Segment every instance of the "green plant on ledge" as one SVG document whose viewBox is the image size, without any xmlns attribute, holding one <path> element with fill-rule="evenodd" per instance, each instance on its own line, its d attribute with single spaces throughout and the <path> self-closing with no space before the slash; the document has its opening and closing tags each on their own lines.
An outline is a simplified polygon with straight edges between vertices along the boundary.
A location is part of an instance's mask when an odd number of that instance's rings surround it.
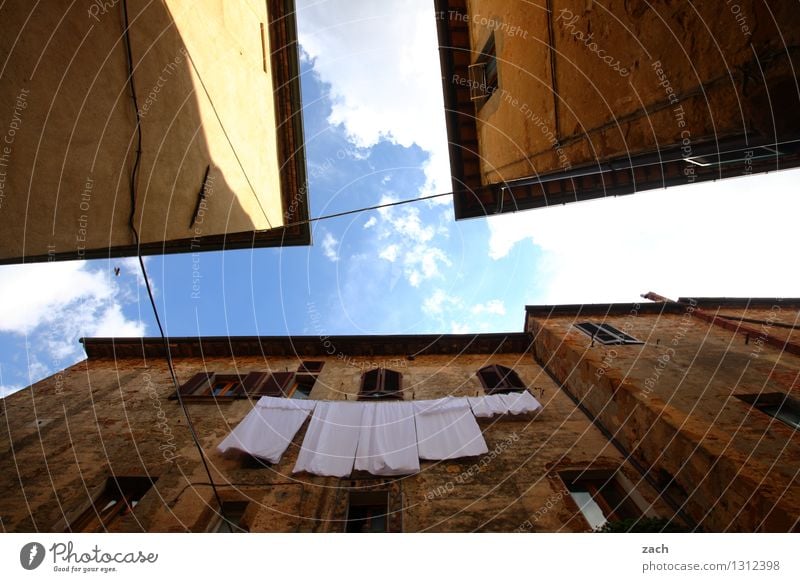
<svg viewBox="0 0 800 582">
<path fill-rule="evenodd" d="M 607 522 L 602 526 L 596 529 L 595 532 L 602 533 L 687 533 L 691 531 L 679 523 L 662 518 L 648 517 L 630 518 L 622 520 L 612 521 Z"/>
</svg>

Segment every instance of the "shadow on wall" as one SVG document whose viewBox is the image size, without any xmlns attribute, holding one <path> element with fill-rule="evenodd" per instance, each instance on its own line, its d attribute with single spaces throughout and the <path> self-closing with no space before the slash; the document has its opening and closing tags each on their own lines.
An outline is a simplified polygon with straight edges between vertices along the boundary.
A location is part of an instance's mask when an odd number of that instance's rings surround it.
<svg viewBox="0 0 800 582">
<path fill-rule="evenodd" d="M 134 244 L 128 222 L 131 207 L 129 181 L 137 150 L 136 112 L 130 92 L 122 1 L 108 8 L 82 3 L 44 8 L 22 0 L 10 0 L 0 8 L 3 32 L 0 39 L 0 178 L 0 259 L 72 253 L 75 258 L 105 255 L 108 247 Z M 187 56 L 186 43 L 164 1 L 129 0 L 128 4 L 135 83 L 143 138 L 138 185 L 136 222 L 144 243 L 265 229 L 264 212 L 260 209 Z M 197 5 L 198 18 L 189 24 L 192 37 L 207 36 L 208 52 L 201 50 L 203 79 L 211 94 L 230 97 L 213 105 L 226 124 L 255 189 L 265 191 L 265 145 L 274 140 L 274 116 L 271 99 L 264 99 L 262 116 L 254 105 L 254 95 L 234 87 L 246 71 L 257 67 L 257 85 L 271 88 L 271 79 L 264 73 L 260 47 L 256 63 L 253 55 L 240 49 L 232 32 L 223 28 L 223 2 Z M 194 226 L 190 227 L 209 165 L 205 204 Z M 208 14 L 218 17 L 219 30 L 208 31 Z M 280 191 L 268 192 L 269 198 L 280 202 Z M 240 55 L 240 62 L 230 62 L 232 54 Z M 251 23 L 257 32 L 260 22 Z"/>
</svg>

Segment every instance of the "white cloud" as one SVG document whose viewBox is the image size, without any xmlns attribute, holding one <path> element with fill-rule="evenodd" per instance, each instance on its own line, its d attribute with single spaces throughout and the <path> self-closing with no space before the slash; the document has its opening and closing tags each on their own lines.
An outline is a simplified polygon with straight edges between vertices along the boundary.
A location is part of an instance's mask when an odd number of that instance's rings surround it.
<svg viewBox="0 0 800 582">
<path fill-rule="evenodd" d="M 419 208 L 411 206 L 379 208 L 376 235 L 377 241 L 388 241 L 378 253 L 378 257 L 384 260 L 402 265 L 405 278 L 413 287 L 418 287 L 425 281 L 440 277 L 442 267 L 453 266 L 446 253 L 436 245 L 434 240 L 437 236 L 448 238 L 442 231 L 442 225 L 424 224 Z M 380 204 L 386 204 L 395 200 L 391 195 L 385 194 L 381 197 Z"/>
<path fill-rule="evenodd" d="M 76 261 L 6 266 L 0 267 L 0 332 L 8 335 L 7 341 L 24 351 L 26 364 L 20 366 L 16 363 L 6 367 L 6 378 L 0 378 L 0 395 L 6 395 L 76 362 L 82 357 L 83 352 L 78 340 L 82 336 L 132 337 L 146 335 L 146 325 L 141 321 L 127 318 L 123 311 L 123 304 L 136 299 L 136 289 L 142 280 L 138 270 L 138 262 L 134 264 L 130 259 L 89 263 Z M 112 266 L 121 266 L 119 278 L 113 274 Z"/>
<path fill-rule="evenodd" d="M 495 299 L 489 301 L 484 304 L 479 304 L 472 307 L 471 312 L 476 315 L 484 314 L 505 315 L 506 313 L 506 309 L 504 303 L 500 300 Z"/>
<path fill-rule="evenodd" d="M 379 254 L 379 257 L 392 263 L 393 263 L 397 260 L 399 252 L 399 245 L 393 244 L 383 248 Z"/>
<path fill-rule="evenodd" d="M 433 3 L 428 0 L 299 0 L 298 17 L 300 44 L 313 62 L 313 67 L 323 82 L 329 84 L 332 107 L 329 123 L 342 125 L 349 137 L 358 147 L 369 148 L 384 139 L 408 148 L 415 144 L 431 155 L 423 167 L 426 178 L 423 194 L 450 190 L 450 175 L 438 53 L 438 44 Z M 447 199 L 436 201 L 447 203 Z"/>
<path fill-rule="evenodd" d="M 338 253 L 339 241 L 329 232 L 325 232 L 321 245 L 324 254 L 326 258 L 333 262 L 337 262 L 340 258 Z"/>
<path fill-rule="evenodd" d="M 641 293 L 653 290 L 667 296 L 800 296 L 800 278 L 787 261 L 787 253 L 796 247 L 796 219 L 800 214 L 800 198 L 795 194 L 800 171 L 787 171 L 750 177 L 643 192 L 618 198 L 576 203 L 489 218 L 489 255 L 495 259 L 503 259 L 520 242 L 531 241 L 541 253 L 535 263 L 536 276 L 545 289 L 535 302 L 548 303 L 635 301 Z"/>
<path fill-rule="evenodd" d="M 429 315 L 441 315 L 444 311 L 445 307 L 451 308 L 460 306 L 462 304 L 462 300 L 456 296 L 451 296 L 441 289 L 436 289 L 432 295 L 428 297 L 423 301 L 422 308 L 423 312 Z"/>
<path fill-rule="evenodd" d="M 449 266 L 453 265 L 442 249 L 421 244 L 414 246 L 407 251 L 404 257 L 404 270 L 410 284 L 415 287 L 419 286 L 421 282 L 441 276 L 440 270 L 440 266 Z"/>
<path fill-rule="evenodd" d="M 375 216 L 371 216 L 364 224 L 362 228 L 367 229 L 374 227 L 377 223 L 377 219 Z"/>
</svg>

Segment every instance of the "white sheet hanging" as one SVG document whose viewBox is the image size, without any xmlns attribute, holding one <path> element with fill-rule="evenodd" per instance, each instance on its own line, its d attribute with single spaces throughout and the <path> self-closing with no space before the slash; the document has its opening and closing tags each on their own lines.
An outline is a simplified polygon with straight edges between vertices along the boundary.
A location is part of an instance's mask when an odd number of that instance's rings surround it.
<svg viewBox="0 0 800 582">
<path fill-rule="evenodd" d="M 513 392 L 502 394 L 489 395 L 480 397 L 469 397 L 468 400 L 474 415 L 479 418 L 489 418 L 497 415 L 506 414 L 510 414 L 514 415 L 535 412 L 541 408 L 541 405 L 527 390 L 519 392 Z"/>
<path fill-rule="evenodd" d="M 541 404 L 526 390 L 519 392 L 512 392 L 500 395 L 507 408 L 508 413 L 513 414 L 522 414 L 535 412 L 541 408 Z"/>
<path fill-rule="evenodd" d="M 278 463 L 306 419 L 317 403 L 313 401 L 303 401 L 281 398 L 263 397 L 248 414 L 218 446 L 220 452 L 225 453 L 230 450 L 238 450 L 273 463 Z"/>
<path fill-rule="evenodd" d="M 342 477 L 349 476 L 353 469 L 355 456 L 361 429 L 364 405 L 372 403 L 352 402 L 318 402 L 298 456 L 297 462 L 293 470 L 294 473 L 305 471 L 316 475 Z"/>
<path fill-rule="evenodd" d="M 438 400 L 413 402 L 414 406 L 418 444 L 419 458 L 429 460 L 442 460 L 488 453 L 488 448 L 478 425 L 466 399 L 449 397 Z"/>
<path fill-rule="evenodd" d="M 410 474 L 419 472 L 419 460 L 417 448 L 417 439 L 414 416 L 414 407 L 412 402 L 373 402 L 364 407 L 361 429 L 355 461 L 355 469 L 369 472 L 375 475 L 388 476 Z"/>
<path fill-rule="evenodd" d="M 498 415 L 507 413 L 508 409 L 507 405 L 501 397 L 503 395 L 498 394 L 475 397 L 469 397 L 468 401 L 472 409 L 474 415 L 479 418 L 489 418 Z"/>
</svg>

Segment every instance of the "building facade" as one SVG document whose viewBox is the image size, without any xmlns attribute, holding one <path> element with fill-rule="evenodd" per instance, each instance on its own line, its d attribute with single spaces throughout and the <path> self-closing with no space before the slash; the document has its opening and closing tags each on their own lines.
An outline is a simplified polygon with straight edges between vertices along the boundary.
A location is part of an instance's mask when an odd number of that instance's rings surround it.
<svg viewBox="0 0 800 582">
<path fill-rule="evenodd" d="M 800 341 L 800 302 L 795 299 L 682 299 L 674 302 L 652 295 L 659 302 L 623 305 L 551 306 L 528 307 L 526 328 L 534 337 L 534 358 L 545 367 L 566 394 L 627 451 L 630 461 L 646 469 L 644 473 L 669 500 L 705 531 L 784 532 L 800 529 Z M 612 326 L 612 332 L 598 326 Z"/>
<path fill-rule="evenodd" d="M 800 96 L 793 66 L 800 40 L 800 15 L 788 4 L 769 5 L 759 0 L 702 4 L 617 0 L 603 3 L 581 0 L 548 0 L 533 4 L 516 0 L 436 0 L 436 8 L 456 219 L 474 217 L 794 167 L 799 164 Z"/>
<path fill-rule="evenodd" d="M 309 244 L 308 209 L 297 37 L 293 0 L 179 1 L 148 2 L 144 0 L 57 2 L 46 8 L 23 0 L 12 0 L 0 6 L 0 50 L 4 64 L 0 73 L 0 249 L 0 263 L 93 258 L 254 247 Z"/>
<path fill-rule="evenodd" d="M 193 440 L 166 362 L 161 339 L 84 339 L 88 359 L 3 400 L 0 521 L 3 531 L 247 531 L 258 532 L 427 531 L 582 532 L 604 525 L 616 531 L 640 527 L 711 531 L 797 531 L 800 512 L 797 430 L 799 354 L 796 330 L 800 301 L 689 300 L 631 305 L 527 307 L 526 333 L 449 336 L 170 338 L 169 347 L 183 400 L 198 440 Z M 243 454 L 219 453 L 218 444 L 252 411 L 258 395 L 340 402 L 383 396 L 367 392 L 365 379 L 384 375 L 389 398 L 416 401 L 526 390 L 543 405 L 538 413 L 477 419 L 489 453 L 444 461 L 422 461 L 419 472 L 385 478 L 358 471 L 341 478 L 292 473 L 308 424 L 301 428 L 281 460 L 274 464 Z M 203 461 L 207 464 L 217 491 L 211 486 Z"/>
<path fill-rule="evenodd" d="M 179 381 L 186 386 L 198 374 L 216 373 L 213 382 L 217 396 L 187 394 L 186 404 L 228 518 L 247 531 L 297 532 L 330 532 L 351 530 L 365 510 L 373 513 L 370 530 L 407 531 L 588 531 L 590 527 L 566 488 L 579 478 L 595 485 L 609 479 L 608 492 L 626 492 L 615 511 L 672 519 L 673 513 L 636 471 L 531 358 L 529 335 L 292 338 L 173 339 L 170 344 Z M 86 340 L 87 360 L 3 400 L 3 487 L 7 493 L 0 502 L 0 514 L 4 531 L 102 530 L 101 520 L 110 531 L 214 531 L 222 525 L 216 499 L 189 432 L 169 374 L 161 340 Z M 478 457 L 423 463 L 418 474 L 388 478 L 356 473 L 344 479 L 292 473 L 305 428 L 298 435 L 279 464 L 273 465 L 242 455 L 221 455 L 215 448 L 253 407 L 254 399 L 223 396 L 226 383 L 247 382 L 247 373 L 265 371 L 273 374 L 290 398 L 305 390 L 313 400 L 357 400 L 363 374 L 381 367 L 402 374 L 402 399 L 415 400 L 478 395 L 486 391 L 476 372 L 497 364 L 514 370 L 526 387 L 544 406 L 534 418 L 526 415 L 479 420 L 490 453 Z M 118 502 L 125 495 L 133 511 Z"/>
</svg>

